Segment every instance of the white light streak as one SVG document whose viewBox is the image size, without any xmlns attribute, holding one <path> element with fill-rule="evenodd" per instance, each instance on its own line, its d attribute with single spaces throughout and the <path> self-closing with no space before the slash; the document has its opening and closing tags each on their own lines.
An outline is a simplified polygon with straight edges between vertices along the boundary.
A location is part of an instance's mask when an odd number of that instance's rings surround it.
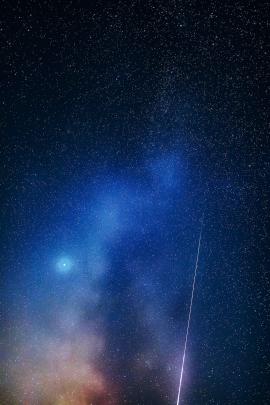
<svg viewBox="0 0 270 405">
<path fill-rule="evenodd" d="M 191 296 L 189 309 L 187 327 L 185 336 L 185 340 L 183 353 L 181 369 L 180 376 L 178 392 L 177 400 L 176 405 L 180 405 L 181 395 L 182 384 L 183 378 L 184 368 L 186 353 L 190 325 L 192 310 L 194 294 L 196 282 L 196 281 L 199 259 L 201 244 L 202 233 L 203 227 L 204 215 L 203 213 L 201 224 L 200 234 L 199 236 L 197 252 L 195 266 L 193 279 Z"/>
</svg>

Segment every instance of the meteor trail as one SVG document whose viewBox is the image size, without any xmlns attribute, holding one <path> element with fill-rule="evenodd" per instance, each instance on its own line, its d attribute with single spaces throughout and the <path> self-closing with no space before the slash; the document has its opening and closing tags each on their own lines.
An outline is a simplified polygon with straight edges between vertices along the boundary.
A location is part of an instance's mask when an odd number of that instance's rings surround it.
<svg viewBox="0 0 270 405">
<path fill-rule="evenodd" d="M 192 311 L 193 300 L 196 281 L 200 251 L 202 234 L 204 217 L 204 213 L 202 216 L 201 225 L 198 243 L 196 259 L 194 271 L 193 281 L 192 288 L 190 303 L 189 310 L 187 326 L 185 337 L 184 349 L 183 353 L 182 362 L 181 368 L 179 385 L 178 392 L 177 401 L 176 405 L 180 405 L 180 398 L 181 392 L 184 367 L 186 352 L 187 345 L 189 333 L 190 324 Z"/>
</svg>

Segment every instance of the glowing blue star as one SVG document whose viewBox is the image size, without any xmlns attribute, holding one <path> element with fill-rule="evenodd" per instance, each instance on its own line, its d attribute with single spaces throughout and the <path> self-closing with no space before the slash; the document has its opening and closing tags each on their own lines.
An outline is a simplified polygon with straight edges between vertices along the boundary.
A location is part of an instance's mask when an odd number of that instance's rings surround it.
<svg viewBox="0 0 270 405">
<path fill-rule="evenodd" d="M 57 262 L 56 265 L 57 271 L 60 273 L 68 273 L 72 270 L 73 266 L 73 263 L 70 258 L 66 257 L 60 257 Z"/>
</svg>

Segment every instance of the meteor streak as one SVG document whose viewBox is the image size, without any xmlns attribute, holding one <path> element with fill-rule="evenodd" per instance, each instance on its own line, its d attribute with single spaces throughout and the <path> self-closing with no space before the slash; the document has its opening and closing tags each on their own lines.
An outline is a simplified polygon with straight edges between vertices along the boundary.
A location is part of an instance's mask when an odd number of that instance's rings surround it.
<svg viewBox="0 0 270 405">
<path fill-rule="evenodd" d="M 193 301 L 196 282 L 196 281 L 199 259 L 201 244 L 202 232 L 203 228 L 204 214 L 203 214 L 202 218 L 200 231 L 197 250 L 196 260 L 195 264 L 193 280 L 191 296 L 189 309 L 187 327 L 185 336 L 185 340 L 183 353 L 181 369 L 180 376 L 178 392 L 177 400 L 176 405 L 180 405 L 182 382 L 183 378 L 184 368 L 186 353 L 187 344 L 188 340 L 190 324 L 192 311 Z"/>
</svg>

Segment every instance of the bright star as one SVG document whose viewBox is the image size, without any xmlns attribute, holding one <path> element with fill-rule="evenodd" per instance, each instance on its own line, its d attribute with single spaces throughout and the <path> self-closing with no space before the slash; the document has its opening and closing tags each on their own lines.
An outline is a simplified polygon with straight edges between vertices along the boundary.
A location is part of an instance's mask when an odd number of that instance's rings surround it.
<svg viewBox="0 0 270 405">
<path fill-rule="evenodd" d="M 67 273 L 71 271 L 73 266 L 73 263 L 70 258 L 66 257 L 60 257 L 57 262 L 56 265 L 57 271 L 60 273 Z"/>
</svg>

